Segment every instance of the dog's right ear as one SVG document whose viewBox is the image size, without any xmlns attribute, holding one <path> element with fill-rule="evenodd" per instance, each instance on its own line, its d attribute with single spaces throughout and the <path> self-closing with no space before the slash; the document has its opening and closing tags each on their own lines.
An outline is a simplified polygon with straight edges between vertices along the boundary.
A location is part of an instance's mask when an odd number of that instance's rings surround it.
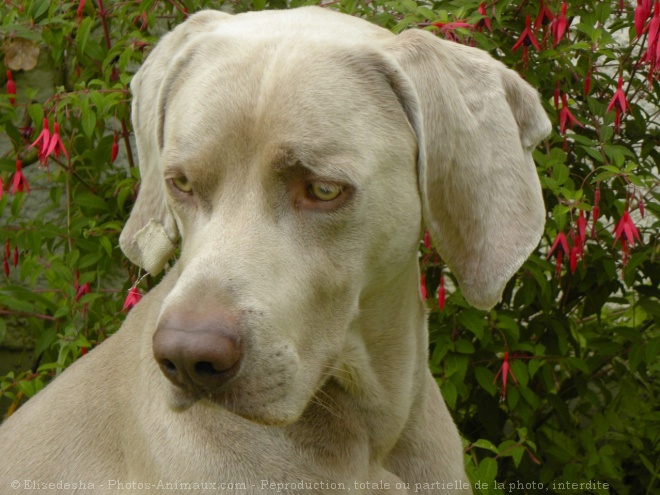
<svg viewBox="0 0 660 495">
<path fill-rule="evenodd" d="M 179 236 L 179 232 L 174 218 L 167 205 L 165 185 L 160 162 L 161 146 L 159 142 L 160 116 L 159 104 L 161 90 L 178 53 L 197 35 L 209 32 L 215 28 L 218 23 L 231 17 L 229 14 L 209 10 L 197 13 L 164 37 L 132 79 L 131 88 L 133 94 L 132 109 L 132 118 L 137 146 L 141 184 L 139 194 L 130 216 L 120 235 L 120 246 L 125 255 L 134 263 L 153 275 L 158 274 L 174 253 Z"/>
<path fill-rule="evenodd" d="M 550 133 L 551 127 L 536 91 L 519 76 L 481 50 L 442 40 L 426 31 L 408 30 L 394 38 L 387 46 L 387 51 L 399 65 L 412 85 L 416 98 L 405 95 L 405 83 L 393 84 L 401 99 L 419 143 L 418 173 L 424 220 L 442 256 L 457 277 L 464 296 L 475 307 L 487 309 L 497 303 L 507 282 L 524 262 L 540 240 L 544 228 L 545 212 L 540 183 L 531 154 L 538 142 Z"/>
</svg>

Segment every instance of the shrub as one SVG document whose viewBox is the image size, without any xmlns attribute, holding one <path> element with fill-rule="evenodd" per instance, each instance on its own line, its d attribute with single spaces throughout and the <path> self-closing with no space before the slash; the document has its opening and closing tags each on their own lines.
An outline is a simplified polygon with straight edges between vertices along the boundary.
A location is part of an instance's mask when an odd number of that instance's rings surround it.
<svg viewBox="0 0 660 495">
<path fill-rule="evenodd" d="M 660 415 L 658 411 L 660 330 L 658 242 L 660 137 L 660 2 L 542 1 L 336 1 L 326 6 L 373 21 L 397 33 L 412 26 L 430 30 L 442 37 L 482 48 L 517 71 L 539 90 L 555 130 L 535 153 L 548 213 L 543 242 L 507 287 L 502 302 L 488 313 L 467 306 L 453 277 L 427 238 L 421 243 L 423 283 L 431 311 L 430 366 L 464 436 L 467 469 L 476 493 L 611 493 L 628 494 L 651 493 L 660 485 Z M 129 114 L 131 76 L 161 34 L 201 8 L 221 6 L 220 2 L 184 0 L 50 2 L 46 0 L 6 1 L 0 8 L 4 54 L 0 122 L 7 136 L 0 141 L 0 230 L 5 278 L 0 286 L 0 343 L 19 340 L 24 358 L 20 368 L 0 376 L 0 401 L 8 415 L 63 369 L 118 328 L 124 316 L 123 305 L 158 282 L 126 261 L 117 247 L 119 233 L 134 200 L 139 179 Z M 285 7 L 285 1 L 241 0 L 222 7 L 235 12 Z M 294 0 L 288 6 L 313 3 Z"/>
</svg>

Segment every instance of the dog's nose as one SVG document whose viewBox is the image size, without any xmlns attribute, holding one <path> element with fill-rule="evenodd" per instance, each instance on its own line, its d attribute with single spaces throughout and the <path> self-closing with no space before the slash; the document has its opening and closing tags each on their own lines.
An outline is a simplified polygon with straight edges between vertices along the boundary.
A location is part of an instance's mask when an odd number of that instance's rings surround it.
<svg viewBox="0 0 660 495">
<path fill-rule="evenodd" d="M 161 317 L 153 339 L 153 354 L 163 374 L 174 384 L 195 393 L 215 392 L 235 376 L 239 369 L 242 353 L 242 343 L 236 319 L 224 313 L 198 311 L 196 316 L 185 315 L 180 312 L 172 312 Z M 205 315 L 200 318 L 200 313 Z"/>
</svg>

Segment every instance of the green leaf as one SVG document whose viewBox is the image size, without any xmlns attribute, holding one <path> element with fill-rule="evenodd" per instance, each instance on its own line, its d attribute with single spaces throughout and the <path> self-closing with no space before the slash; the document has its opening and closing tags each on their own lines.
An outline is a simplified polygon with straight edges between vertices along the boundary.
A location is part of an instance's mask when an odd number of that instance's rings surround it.
<svg viewBox="0 0 660 495">
<path fill-rule="evenodd" d="M 475 335 L 480 341 L 483 337 L 486 323 L 482 312 L 476 310 L 466 309 L 459 314 L 458 319 L 459 323 Z"/>
<path fill-rule="evenodd" d="M 81 55 L 85 53 L 86 48 L 89 38 L 90 34 L 93 24 L 93 17 L 84 17 L 82 20 L 80 25 L 76 34 L 76 45 Z"/>
<path fill-rule="evenodd" d="M 498 469 L 497 463 L 495 459 L 487 457 L 480 461 L 479 466 L 477 470 L 477 476 L 479 480 L 483 483 L 487 483 L 490 485 L 495 479 L 497 475 Z"/>
<path fill-rule="evenodd" d="M 492 452 L 496 454 L 498 453 L 498 449 L 497 448 L 493 443 L 486 439 L 479 439 L 471 444 L 474 447 L 490 450 Z"/>
<path fill-rule="evenodd" d="M 90 108 L 88 98 L 83 98 L 81 106 L 81 118 L 80 122 L 84 133 L 87 137 L 92 137 L 96 124 L 96 116 L 93 110 Z"/>
<path fill-rule="evenodd" d="M 107 203 L 101 198 L 94 194 L 86 192 L 84 192 L 75 196 L 74 200 L 76 204 L 86 207 L 91 208 L 102 211 L 109 209 Z"/>
<path fill-rule="evenodd" d="M 497 387 L 495 383 L 495 375 L 491 371 L 484 367 L 478 366 L 474 371 L 476 379 L 480 386 L 485 390 L 493 397 L 497 392 Z"/>
</svg>

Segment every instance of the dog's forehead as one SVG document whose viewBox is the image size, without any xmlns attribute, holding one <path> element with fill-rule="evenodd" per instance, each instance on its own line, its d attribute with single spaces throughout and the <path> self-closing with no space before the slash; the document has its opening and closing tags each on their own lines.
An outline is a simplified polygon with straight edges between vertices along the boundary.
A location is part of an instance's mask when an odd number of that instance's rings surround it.
<svg viewBox="0 0 660 495">
<path fill-rule="evenodd" d="M 164 138 L 164 156 L 183 161 L 201 162 L 194 155 L 238 157 L 266 151 L 271 156 L 267 161 L 281 164 L 282 158 L 303 157 L 309 166 L 320 162 L 337 164 L 337 170 L 341 169 L 341 163 L 366 159 L 364 155 L 380 147 L 387 147 L 397 140 L 410 138 L 409 128 L 404 114 L 385 77 L 375 69 L 360 61 L 360 51 L 374 48 L 368 44 L 321 41 L 313 36 L 302 42 L 300 35 L 281 33 L 253 38 L 224 32 L 211 34 L 196 42 L 187 53 L 186 73 L 180 75 L 180 84 L 167 103 Z"/>
</svg>

